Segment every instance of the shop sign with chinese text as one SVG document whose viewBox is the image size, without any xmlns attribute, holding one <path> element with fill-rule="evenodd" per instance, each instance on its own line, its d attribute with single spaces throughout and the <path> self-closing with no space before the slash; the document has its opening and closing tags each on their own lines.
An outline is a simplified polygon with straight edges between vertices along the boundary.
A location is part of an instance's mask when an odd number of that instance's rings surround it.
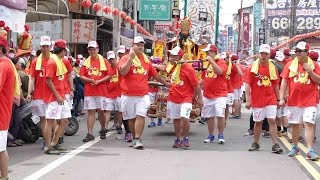
<svg viewBox="0 0 320 180">
<path fill-rule="evenodd" d="M 164 21 L 170 21 L 171 19 L 172 4 L 171 6 L 172 1 L 170 0 L 140 0 L 139 3 L 140 10 L 139 15 L 139 20 L 145 20 Z"/>
</svg>

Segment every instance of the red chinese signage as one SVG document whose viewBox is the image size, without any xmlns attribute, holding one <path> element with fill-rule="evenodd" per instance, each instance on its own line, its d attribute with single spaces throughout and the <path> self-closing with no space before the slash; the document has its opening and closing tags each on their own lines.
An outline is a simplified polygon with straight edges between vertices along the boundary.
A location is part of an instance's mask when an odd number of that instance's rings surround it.
<svg viewBox="0 0 320 180">
<path fill-rule="evenodd" d="M 94 20 L 72 19 L 72 33 L 71 42 L 74 43 L 87 43 L 90 41 L 95 40 L 96 36 L 96 21 Z"/>
<path fill-rule="evenodd" d="M 243 39 L 242 43 L 243 45 L 243 49 L 248 49 L 249 47 L 249 40 L 250 24 L 250 14 L 248 13 L 243 13 L 243 20 L 242 18 L 243 26 Z"/>
</svg>

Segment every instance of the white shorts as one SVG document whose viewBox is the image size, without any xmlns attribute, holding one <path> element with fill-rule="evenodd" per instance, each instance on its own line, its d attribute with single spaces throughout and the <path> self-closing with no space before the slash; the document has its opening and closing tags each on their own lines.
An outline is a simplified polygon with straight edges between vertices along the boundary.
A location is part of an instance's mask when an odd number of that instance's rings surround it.
<svg viewBox="0 0 320 180">
<path fill-rule="evenodd" d="M 120 99 L 120 97 L 116 98 L 106 98 L 106 106 L 105 110 L 110 111 L 114 111 L 112 110 L 119 111 L 121 102 Z"/>
<path fill-rule="evenodd" d="M 149 91 L 150 100 L 151 104 L 155 103 L 156 98 L 156 94 L 158 93 L 150 92 Z"/>
<path fill-rule="evenodd" d="M 288 107 L 286 106 L 284 107 L 280 107 L 282 108 L 277 109 L 277 115 L 276 116 L 277 118 L 286 117 L 288 116 Z"/>
<path fill-rule="evenodd" d="M 84 110 L 95 110 L 97 109 L 106 110 L 106 98 L 101 96 L 85 96 L 84 99 Z"/>
<path fill-rule="evenodd" d="M 34 116 L 45 117 L 46 113 L 46 105 L 42 99 L 35 99 L 37 100 L 33 100 L 32 103 L 32 115 Z"/>
<path fill-rule="evenodd" d="M 6 151 L 7 143 L 8 130 L 1 130 L 0 133 L 0 152 Z"/>
<path fill-rule="evenodd" d="M 59 105 L 57 101 L 51 102 L 47 104 L 46 109 L 46 118 L 49 119 L 53 119 L 57 120 L 70 118 L 71 116 L 71 111 L 67 101 L 65 100 L 63 104 L 64 105 Z"/>
<path fill-rule="evenodd" d="M 317 113 L 320 114 L 320 104 L 317 104 Z"/>
<path fill-rule="evenodd" d="M 241 89 L 234 89 L 234 100 L 240 100 L 242 95 L 243 94 Z"/>
<path fill-rule="evenodd" d="M 139 96 L 128 96 L 122 95 L 121 98 L 121 108 L 123 115 L 123 120 L 127 120 L 136 118 L 136 116 L 139 116 L 146 117 L 147 113 L 148 110 L 151 104 L 150 103 L 150 99 L 149 95 Z"/>
<path fill-rule="evenodd" d="M 288 116 L 288 120 L 290 124 L 299 124 L 303 122 L 307 122 L 313 124 L 315 124 L 316 117 L 317 113 L 317 109 L 315 106 L 302 108 L 293 106 L 288 106 L 288 112 L 289 112 Z"/>
<path fill-rule="evenodd" d="M 261 122 L 262 121 L 266 118 L 274 119 L 276 118 L 277 110 L 277 106 L 275 105 L 269 105 L 263 108 L 252 108 L 253 116 L 253 121 L 257 122 Z"/>
<path fill-rule="evenodd" d="M 204 104 L 202 110 L 201 116 L 205 118 L 220 117 L 225 117 L 225 111 L 226 107 L 227 97 L 221 97 L 217 98 L 209 99 L 205 97 L 203 97 L 203 100 Z"/>
<path fill-rule="evenodd" d="M 71 111 L 73 108 L 73 99 L 69 97 L 71 97 L 70 94 L 66 94 L 65 97 L 67 101 Z"/>
<path fill-rule="evenodd" d="M 185 118 L 189 119 L 190 117 L 191 112 L 192 108 L 192 104 L 190 103 L 184 103 L 178 104 L 168 101 L 167 104 L 167 118 L 170 119 L 176 119 Z"/>
<path fill-rule="evenodd" d="M 228 93 L 227 96 L 227 100 L 226 104 L 230 106 L 233 105 L 234 95 L 233 93 Z"/>
</svg>

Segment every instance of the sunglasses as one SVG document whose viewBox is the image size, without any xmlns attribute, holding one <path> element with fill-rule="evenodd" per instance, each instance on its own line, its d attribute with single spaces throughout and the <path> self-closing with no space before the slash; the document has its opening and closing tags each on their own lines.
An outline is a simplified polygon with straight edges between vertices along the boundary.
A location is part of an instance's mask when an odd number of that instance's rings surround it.
<svg viewBox="0 0 320 180">
<path fill-rule="evenodd" d="M 299 50 L 295 50 L 295 54 L 296 53 L 308 52 L 305 50 L 301 50 L 297 49 Z"/>
</svg>

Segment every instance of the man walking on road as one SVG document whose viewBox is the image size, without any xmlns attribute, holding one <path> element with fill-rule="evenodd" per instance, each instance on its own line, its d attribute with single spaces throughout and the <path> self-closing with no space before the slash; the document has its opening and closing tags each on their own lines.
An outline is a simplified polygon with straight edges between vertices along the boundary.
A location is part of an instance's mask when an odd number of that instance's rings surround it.
<svg viewBox="0 0 320 180">
<path fill-rule="evenodd" d="M 190 146 L 189 138 L 190 124 L 190 114 L 192 109 L 192 105 L 193 97 L 201 105 L 203 104 L 201 90 L 196 73 L 192 66 L 189 64 L 184 63 L 184 64 L 178 63 L 183 57 L 184 53 L 182 49 L 177 45 L 176 47 L 168 51 L 170 54 L 169 60 L 170 64 L 168 65 L 166 70 L 168 74 L 171 74 L 171 86 L 169 90 L 168 100 L 167 105 L 167 118 L 174 120 L 174 124 L 176 139 L 174 143 L 173 148 L 186 147 Z"/>
<path fill-rule="evenodd" d="M 277 153 L 282 153 L 283 151 L 277 142 L 278 140 L 277 130 L 275 121 L 277 109 L 277 100 L 279 100 L 279 84 L 280 78 L 277 69 L 273 63 L 269 60 L 270 54 L 270 46 L 266 44 L 260 45 L 259 53 L 259 57 L 248 69 L 245 80 L 246 104 L 246 108 L 249 109 L 252 107 L 253 117 L 254 122 L 255 120 L 254 133 L 254 141 L 249 151 L 254 151 L 259 150 L 260 146 L 259 142 L 260 136 L 262 129 L 262 122 L 266 117 L 269 125 L 269 129 L 271 136 L 273 145 L 272 148 L 272 152 Z"/>
<path fill-rule="evenodd" d="M 83 140 L 83 142 L 93 141 L 95 138 L 93 135 L 93 128 L 95 121 L 95 116 L 96 112 L 98 112 L 101 129 L 99 132 L 100 136 L 100 139 L 106 139 L 106 116 L 104 112 L 106 109 L 106 86 L 105 82 L 111 78 L 111 68 L 109 62 L 102 57 L 99 53 L 99 47 L 96 41 L 90 41 L 87 48 L 90 56 L 84 61 L 80 69 L 80 78 L 85 82 L 84 87 L 84 109 L 88 111 L 87 128 L 88 132 L 86 136 Z"/>
<path fill-rule="evenodd" d="M 44 152 L 47 154 L 61 154 L 59 153 L 67 150 L 60 146 L 58 142 L 60 137 L 63 135 L 65 126 L 67 125 L 68 120 L 71 116 L 71 111 L 67 101 L 65 97 L 65 84 L 68 73 L 67 69 L 63 61 L 63 59 L 67 50 L 65 41 L 61 39 L 55 41 L 55 44 L 53 49 L 53 53 L 47 63 L 46 76 L 46 83 L 50 90 L 45 92 L 44 96 L 44 100 L 46 104 L 46 121 L 44 138 L 45 140 L 45 145 Z M 51 142 L 52 127 L 55 123 L 55 121 L 59 121 L 56 127 Z"/>
<path fill-rule="evenodd" d="M 134 39 L 133 46 L 129 53 L 121 58 L 118 66 L 120 70 L 121 78 L 121 106 L 123 114 L 123 120 L 126 121 L 128 120 L 130 129 L 134 137 L 133 143 L 132 144 L 135 149 L 143 149 L 143 145 L 141 141 L 141 136 L 144 128 L 145 122 L 145 118 L 147 114 L 148 109 L 150 105 L 150 99 L 148 95 L 148 78 L 151 77 L 163 84 L 169 87 L 169 84 L 164 80 L 163 80 L 153 67 L 151 62 L 148 57 L 144 53 L 144 46 L 145 42 L 143 38 L 137 35 Z"/>
<path fill-rule="evenodd" d="M 309 44 L 303 42 L 299 42 L 296 47 L 295 54 L 296 52 L 296 58 L 288 63 L 285 67 L 281 75 L 282 79 L 280 94 L 280 105 L 283 106 L 285 105 L 285 94 L 288 87 L 289 93 L 287 105 L 288 105 L 289 116 L 289 121 L 292 125 L 292 135 L 293 145 L 291 150 L 288 155 L 292 157 L 299 153 L 298 145 L 300 132 L 300 127 L 302 122 L 304 122 L 306 143 L 308 148 L 307 159 L 315 161 L 320 159 L 316 153 L 312 148 L 314 140 L 314 129 L 317 111 L 316 104 L 317 106 L 318 85 L 320 82 L 320 68 L 317 62 L 312 61 L 308 56 Z"/>
<path fill-rule="evenodd" d="M 0 111 L 1 109 L 0 118 L 0 168 L 1 176 L 0 178 L 5 180 L 9 179 L 8 176 L 8 163 L 9 157 L 6 149 L 7 145 L 7 141 L 8 131 L 10 123 L 13 103 L 14 97 L 20 97 L 21 92 L 19 79 L 18 74 L 13 64 L 10 59 L 8 59 L 5 55 L 8 49 L 8 43 L 6 38 L 0 35 Z"/>
</svg>

